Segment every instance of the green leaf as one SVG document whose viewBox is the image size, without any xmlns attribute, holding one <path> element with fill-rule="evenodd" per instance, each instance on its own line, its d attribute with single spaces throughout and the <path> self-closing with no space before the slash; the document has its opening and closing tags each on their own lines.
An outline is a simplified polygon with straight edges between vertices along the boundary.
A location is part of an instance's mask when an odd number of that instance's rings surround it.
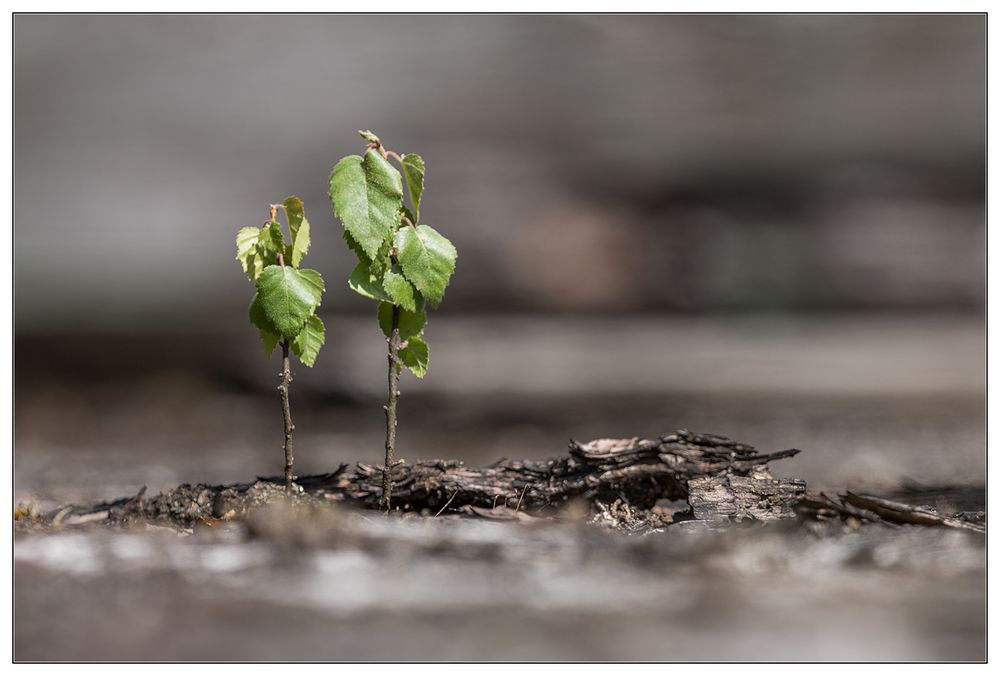
<svg viewBox="0 0 1000 676">
<path fill-rule="evenodd" d="M 373 275 L 367 263 L 362 261 L 358 263 L 352 272 L 348 280 L 349 287 L 357 293 L 361 295 L 376 300 L 390 302 L 392 301 L 381 284 Z"/>
<path fill-rule="evenodd" d="M 283 203 L 288 220 L 291 243 L 287 248 L 285 255 L 294 267 L 298 267 L 302 259 L 309 249 L 311 243 L 310 236 L 310 225 L 304 214 L 304 206 L 302 200 L 296 196 L 289 196 Z"/>
<path fill-rule="evenodd" d="M 321 275 L 314 270 L 304 269 L 299 270 L 288 266 L 271 265 L 266 267 L 256 281 L 259 303 L 266 317 L 281 336 L 293 340 L 298 335 L 306 321 L 320 303 L 324 286 Z"/>
<path fill-rule="evenodd" d="M 349 249 L 353 251 L 362 262 L 369 263 L 371 262 L 364 250 L 351 235 L 346 229 L 344 229 L 342 235 Z"/>
<path fill-rule="evenodd" d="M 320 305 L 322 294 L 325 290 L 325 283 L 320 273 L 313 269 L 298 269 L 297 271 L 306 284 L 311 287 L 317 300 L 316 305 Z"/>
<path fill-rule="evenodd" d="M 404 276 L 401 270 L 397 265 L 393 265 L 390 269 L 385 272 L 382 282 L 382 286 L 389 297 L 392 303 L 412 312 L 416 312 L 416 291 L 411 284 Z"/>
<path fill-rule="evenodd" d="M 279 224 L 275 221 L 271 221 L 261 230 L 258 240 L 258 255 L 264 260 L 266 265 L 273 264 L 276 260 L 276 253 L 285 251 L 285 246 L 284 237 Z"/>
<path fill-rule="evenodd" d="M 348 231 L 344 230 L 342 234 L 344 239 L 348 246 L 357 256 L 360 262 L 367 266 L 370 275 L 373 280 L 380 280 L 390 263 L 389 254 L 392 244 L 392 239 L 385 242 L 374 260 L 370 258 L 357 242 L 353 239 Z"/>
<path fill-rule="evenodd" d="M 427 371 L 429 359 L 429 349 L 427 343 L 419 337 L 413 337 L 408 340 L 407 347 L 400 349 L 398 353 L 399 360 L 415 375 L 419 378 L 423 378 Z"/>
<path fill-rule="evenodd" d="M 251 255 L 248 259 L 248 276 L 252 281 L 256 281 L 265 266 L 265 262 L 261 253 L 258 249 L 255 254 Z"/>
<path fill-rule="evenodd" d="M 401 342 L 406 341 L 421 334 L 426 324 L 426 314 L 422 312 L 413 312 L 400 308 L 399 329 Z M 379 304 L 378 313 L 378 320 L 384 335 L 389 338 L 391 333 L 393 304 L 387 302 Z"/>
<path fill-rule="evenodd" d="M 353 239 L 362 249 L 370 260 L 376 259 L 380 249 L 399 225 L 402 202 L 402 182 L 400 174 L 373 148 L 365 153 L 364 157 L 353 155 L 343 158 L 334 168 L 331 174 L 329 195 L 335 215 L 340 219 Z"/>
<path fill-rule="evenodd" d="M 251 324 L 258 328 L 261 340 L 263 344 L 267 356 L 270 357 L 279 340 L 278 331 L 267 317 L 259 300 L 259 294 L 255 294 L 252 302 L 249 308 L 249 317 Z"/>
<path fill-rule="evenodd" d="M 240 263 L 245 274 L 247 274 L 251 281 L 255 279 L 253 258 L 256 252 L 256 248 L 260 232 L 260 228 L 250 226 L 243 228 L 239 231 L 236 237 L 236 258 Z"/>
<path fill-rule="evenodd" d="M 451 242 L 428 225 L 420 225 L 415 228 L 408 227 L 402 228 L 397 232 L 396 238 L 397 258 L 404 274 L 425 297 L 432 306 L 436 307 L 441 301 L 455 267 L 457 252 Z"/>
<path fill-rule="evenodd" d="M 312 367 L 319 352 L 325 342 L 325 327 L 322 321 L 317 315 L 313 314 L 306 321 L 302 329 L 290 346 L 293 353 L 307 366 Z"/>
<path fill-rule="evenodd" d="M 405 176 L 411 199 L 417 217 L 419 218 L 420 204 L 424 185 L 425 165 L 423 160 L 419 155 L 409 153 L 402 155 L 402 162 L 403 172 Z M 416 220 L 411 219 L 414 225 L 418 224 Z"/>
<path fill-rule="evenodd" d="M 290 196 L 281 203 L 286 213 L 289 225 L 289 230 L 293 240 L 298 229 L 301 223 L 304 219 L 304 205 L 301 199 L 296 196 Z"/>
<path fill-rule="evenodd" d="M 303 219 L 291 245 L 287 248 L 286 256 L 293 267 L 298 267 L 306 253 L 308 252 L 311 243 L 310 232 L 310 226 L 308 220 Z"/>
</svg>

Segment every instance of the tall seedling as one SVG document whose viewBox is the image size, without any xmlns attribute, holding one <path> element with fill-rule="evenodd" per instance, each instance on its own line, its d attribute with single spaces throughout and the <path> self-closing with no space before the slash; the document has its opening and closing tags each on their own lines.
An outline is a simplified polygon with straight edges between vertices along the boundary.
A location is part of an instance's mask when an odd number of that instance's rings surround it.
<svg viewBox="0 0 1000 676">
<path fill-rule="evenodd" d="M 278 388 L 284 423 L 285 489 L 292 493 L 294 485 L 293 425 L 290 412 L 289 387 L 292 381 L 289 352 L 293 353 L 304 364 L 311 367 L 325 341 L 325 326 L 315 313 L 326 287 L 319 272 L 299 266 L 310 245 L 310 229 L 301 198 L 290 196 L 280 204 L 270 204 L 270 219 L 261 227 L 247 227 L 240 230 L 236 238 L 237 259 L 249 279 L 255 284 L 256 292 L 249 308 L 249 321 L 258 329 L 266 354 L 270 357 L 278 344 L 282 350 L 282 369 Z M 286 212 L 289 236 L 287 241 L 277 218 L 278 208 Z"/>
<path fill-rule="evenodd" d="M 368 142 L 364 155 L 350 155 L 341 159 L 331 172 L 329 193 L 335 216 L 344 224 L 344 239 L 360 260 L 347 281 L 350 288 L 361 295 L 378 301 L 378 322 L 388 342 L 388 400 L 385 407 L 386 419 L 385 459 L 381 505 L 385 510 L 390 508 L 392 486 L 390 472 L 394 462 L 398 378 L 403 366 L 422 379 L 428 369 L 428 344 L 422 337 L 426 322 L 425 306 L 438 307 L 456 265 L 457 251 L 451 242 L 428 225 L 418 224 L 424 187 L 425 163 L 419 155 L 408 153 L 401 155 L 385 149 L 378 137 L 366 130 L 359 134 Z M 403 183 L 404 175 L 411 205 L 404 204 Z M 389 162 L 390 158 L 400 165 L 402 174 Z"/>
</svg>

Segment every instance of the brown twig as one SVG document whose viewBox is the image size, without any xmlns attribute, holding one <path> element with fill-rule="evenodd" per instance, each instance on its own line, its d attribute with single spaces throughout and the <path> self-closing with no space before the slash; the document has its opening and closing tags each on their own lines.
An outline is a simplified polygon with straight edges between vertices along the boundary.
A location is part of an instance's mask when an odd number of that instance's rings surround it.
<svg viewBox="0 0 1000 676">
<path fill-rule="evenodd" d="M 391 510 L 391 495 L 392 491 L 391 470 L 394 460 L 395 440 L 397 423 L 396 410 L 399 393 L 398 388 L 398 374 L 397 370 L 398 352 L 400 342 L 399 331 L 400 307 L 393 306 L 390 335 L 388 339 L 388 385 L 389 391 L 387 404 L 385 407 L 386 419 L 385 464 L 383 470 L 381 507 L 387 511 Z"/>
<path fill-rule="evenodd" d="M 289 349 L 288 339 L 283 338 L 281 342 L 282 352 L 282 365 L 281 380 L 277 389 L 281 400 L 284 423 L 284 453 L 285 457 L 284 478 L 286 492 L 293 493 L 295 477 L 293 473 L 294 456 L 293 449 L 293 437 L 294 425 L 291 419 L 289 397 L 289 386 L 293 380 L 290 368 Z"/>
</svg>

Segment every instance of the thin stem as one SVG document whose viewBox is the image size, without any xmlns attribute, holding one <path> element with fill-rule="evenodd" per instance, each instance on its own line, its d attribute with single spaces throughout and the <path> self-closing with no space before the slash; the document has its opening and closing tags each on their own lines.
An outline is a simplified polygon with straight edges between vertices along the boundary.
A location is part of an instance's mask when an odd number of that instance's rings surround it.
<svg viewBox="0 0 1000 676">
<path fill-rule="evenodd" d="M 383 146 L 379 143 L 369 143 L 366 147 L 366 149 L 377 149 L 383 158 L 383 159 L 387 159 L 387 152 Z"/>
<path fill-rule="evenodd" d="M 394 460 L 395 441 L 397 422 L 396 414 L 397 400 L 400 393 L 398 389 L 397 357 L 400 341 L 399 332 L 400 306 L 393 306 L 391 330 L 388 342 L 388 401 L 385 407 L 386 421 L 385 462 L 383 472 L 383 478 L 381 507 L 388 511 L 391 507 L 391 497 L 392 485 L 390 473 Z"/>
<path fill-rule="evenodd" d="M 284 451 L 285 459 L 284 476 L 286 493 L 293 493 L 295 477 L 293 473 L 294 456 L 293 449 L 293 432 L 295 428 L 291 419 L 289 399 L 289 386 L 293 380 L 290 368 L 289 349 L 288 339 L 282 339 L 281 343 L 282 351 L 282 365 L 281 380 L 278 389 L 281 401 L 284 424 Z"/>
</svg>

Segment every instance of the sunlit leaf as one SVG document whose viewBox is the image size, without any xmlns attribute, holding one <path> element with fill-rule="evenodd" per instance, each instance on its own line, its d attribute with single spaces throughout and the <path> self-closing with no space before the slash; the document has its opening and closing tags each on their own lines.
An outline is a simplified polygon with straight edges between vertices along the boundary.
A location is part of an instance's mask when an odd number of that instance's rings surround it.
<svg viewBox="0 0 1000 676">
<path fill-rule="evenodd" d="M 283 203 L 288 220 L 291 244 L 287 246 L 285 256 L 294 267 L 298 267 L 302 259 L 309 249 L 311 243 L 310 234 L 310 225 L 304 214 L 304 206 L 302 200 L 296 196 L 289 196 Z"/>
<path fill-rule="evenodd" d="M 423 160 L 419 155 L 408 153 L 402 156 L 402 165 L 403 169 L 416 217 L 419 218 L 421 200 L 424 187 L 425 165 Z M 416 220 L 411 219 L 414 224 L 417 224 Z"/>
<path fill-rule="evenodd" d="M 256 281 L 257 291 L 257 300 L 267 318 L 280 335 L 292 341 L 298 335 L 306 321 L 320 303 L 324 285 L 321 276 L 315 270 L 297 269 L 287 266 L 273 265 L 265 268 Z"/>
<path fill-rule="evenodd" d="M 382 286 L 389 297 L 394 304 L 412 312 L 416 312 L 416 291 L 413 286 L 404 276 L 398 266 L 394 265 L 384 273 L 382 282 Z"/>
<path fill-rule="evenodd" d="M 406 347 L 399 350 L 398 355 L 400 361 L 415 375 L 419 378 L 423 378 L 427 371 L 429 359 L 429 347 L 425 341 L 418 337 L 414 337 L 409 339 Z"/>
<path fill-rule="evenodd" d="M 355 243 L 360 246 L 368 258 L 374 260 L 385 242 L 390 239 L 399 222 L 402 204 L 402 182 L 400 174 L 375 149 L 366 152 L 363 157 L 355 155 L 345 157 L 334 167 L 330 179 L 329 195 L 335 215 L 343 224 Z"/>
<path fill-rule="evenodd" d="M 325 342 L 325 325 L 317 315 L 313 314 L 306 321 L 301 331 L 291 344 L 292 352 L 307 366 L 312 367 L 320 350 Z"/>
<path fill-rule="evenodd" d="M 457 252 L 452 243 L 428 225 L 420 225 L 415 228 L 409 227 L 400 228 L 396 236 L 397 258 L 405 276 L 424 296 L 432 306 L 437 306 L 441 301 L 455 267 Z"/>
</svg>

